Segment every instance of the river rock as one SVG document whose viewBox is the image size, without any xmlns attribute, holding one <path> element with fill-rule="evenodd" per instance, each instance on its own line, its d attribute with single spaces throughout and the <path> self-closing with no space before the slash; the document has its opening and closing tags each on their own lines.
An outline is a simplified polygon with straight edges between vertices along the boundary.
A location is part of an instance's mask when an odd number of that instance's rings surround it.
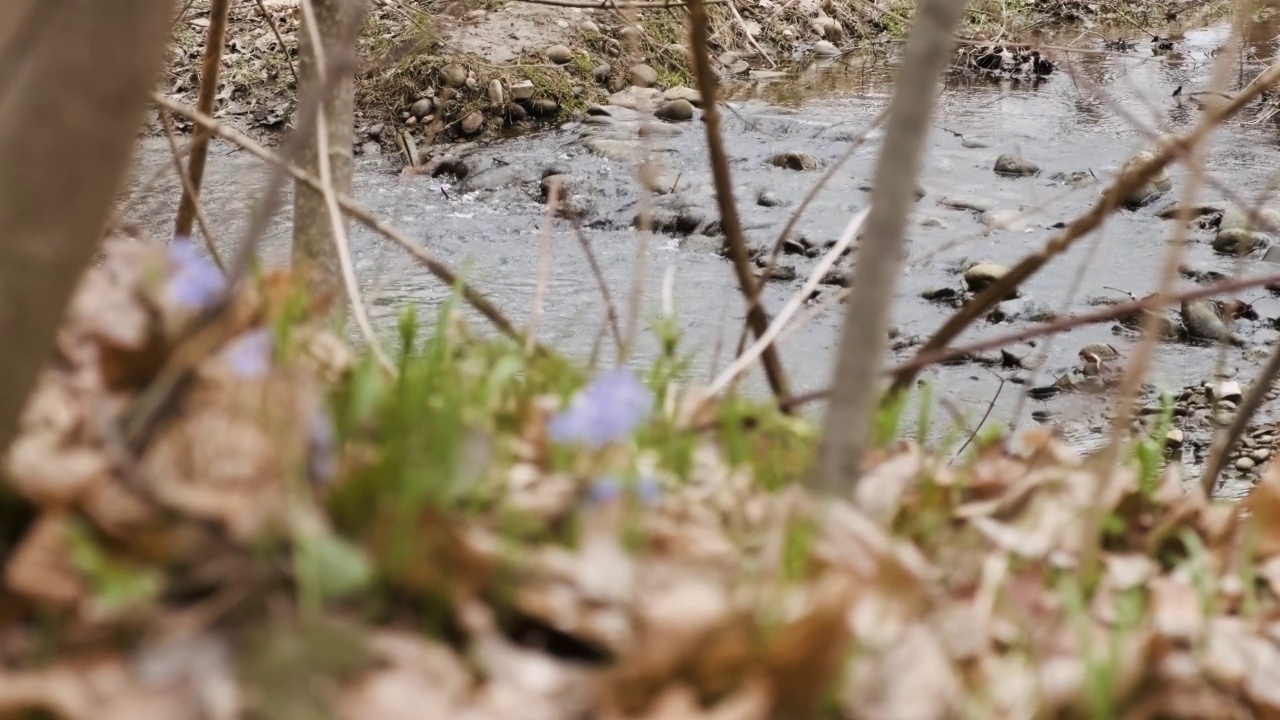
<svg viewBox="0 0 1280 720">
<path fill-rule="evenodd" d="M 658 77 L 656 70 L 648 65 L 641 63 L 632 66 L 629 70 L 629 76 L 630 80 L 634 86 L 642 88 L 649 88 L 656 84 Z"/>
<path fill-rule="evenodd" d="M 695 106 L 701 106 L 702 102 L 701 94 L 697 90 L 684 86 L 677 86 L 668 89 L 662 93 L 663 99 L 668 101 L 681 100 L 686 101 Z"/>
<path fill-rule="evenodd" d="M 1124 203 L 1131 208 L 1142 206 L 1154 201 L 1171 189 L 1172 183 L 1166 172 L 1162 170 L 1155 174 L 1143 185 L 1135 189 L 1124 198 Z M 1121 175 L 1125 174 L 1155 159 L 1156 155 L 1153 151 L 1141 151 L 1123 165 Z"/>
<path fill-rule="evenodd" d="M 831 42 L 827 40 L 820 40 L 814 43 L 813 50 L 814 55 L 818 57 L 835 57 L 841 55 L 841 51 Z"/>
<path fill-rule="evenodd" d="M 980 220 L 984 225 L 993 230 L 1006 230 L 1019 231 L 1026 227 L 1025 219 L 1020 211 L 1008 209 L 989 210 L 981 214 Z"/>
<path fill-rule="evenodd" d="M 1256 466 L 1255 461 L 1249 457 L 1242 457 L 1236 461 L 1235 466 L 1236 469 L 1241 472 L 1248 472 L 1253 470 Z"/>
<path fill-rule="evenodd" d="M 1024 160 L 1020 155 L 1009 153 L 1004 153 L 997 158 L 994 165 L 994 171 L 998 174 L 1009 176 L 1029 176 L 1038 174 L 1040 170 L 1039 166 L 1029 161 Z"/>
<path fill-rule="evenodd" d="M 456 64 L 448 64 L 439 69 L 439 77 L 442 85 L 449 88 L 456 88 L 464 86 L 468 77 L 467 72 L 464 68 Z"/>
<path fill-rule="evenodd" d="M 500 106 L 504 104 L 504 93 L 502 84 L 500 80 L 494 79 L 489 83 L 487 91 L 488 98 L 491 103 L 496 106 Z"/>
<path fill-rule="evenodd" d="M 1265 233 L 1257 232 L 1238 227 L 1222 228 L 1215 235 L 1212 246 L 1215 251 L 1227 255 L 1246 255 L 1268 242 L 1268 237 Z"/>
<path fill-rule="evenodd" d="M 484 114 L 478 110 L 473 110 L 462 118 L 459 123 L 459 129 L 465 135 L 473 135 L 479 132 L 483 127 L 485 120 Z"/>
<path fill-rule="evenodd" d="M 517 123 L 527 119 L 528 113 L 522 105 L 515 103 L 511 103 L 506 106 L 506 119 L 511 123 Z"/>
<path fill-rule="evenodd" d="M 586 20 L 579 24 L 579 28 L 582 32 L 590 34 L 599 34 L 599 28 L 597 24 L 590 20 Z"/>
<path fill-rule="evenodd" d="M 556 44 L 549 47 L 545 50 L 545 54 L 546 58 L 555 64 L 562 65 L 566 64 L 572 60 L 573 54 L 568 46 L 561 44 Z"/>
<path fill-rule="evenodd" d="M 682 99 L 668 101 L 655 111 L 655 116 L 661 119 L 673 121 L 687 121 L 693 118 L 694 112 L 694 108 L 690 102 Z"/>
<path fill-rule="evenodd" d="M 425 117 L 431 115 L 434 109 L 434 101 L 429 98 L 423 98 L 413 103 L 410 107 L 410 112 L 412 116 L 420 120 Z"/>
<path fill-rule="evenodd" d="M 1192 203 L 1187 209 L 1189 219 L 1219 213 L 1225 213 L 1228 205 L 1225 201 L 1216 200 Z M 1163 205 L 1157 212 L 1157 216 L 1163 219 L 1176 219 L 1182 207 L 1178 201 L 1172 201 Z"/>
<path fill-rule="evenodd" d="M 633 86 L 613 94 L 608 99 L 608 104 L 635 111 L 654 106 L 661 96 L 661 92 L 652 88 L 642 88 Z"/>
<path fill-rule="evenodd" d="M 756 275 L 759 279 L 772 282 L 789 282 L 797 279 L 798 273 L 795 266 L 778 264 L 770 268 L 766 266 Z"/>
<path fill-rule="evenodd" d="M 1181 308 L 1181 317 L 1184 325 L 1189 335 L 1194 338 L 1219 342 L 1239 343 L 1239 340 L 1220 316 L 1214 303 L 1210 300 L 1201 298 L 1192 300 L 1183 301 Z"/>
<path fill-rule="evenodd" d="M 1239 403 L 1243 398 L 1243 391 L 1241 386 L 1238 381 L 1232 380 L 1222 380 L 1216 384 L 1207 386 L 1207 395 L 1211 400 L 1220 401 L 1225 401 Z"/>
<path fill-rule="evenodd" d="M 773 166 L 798 171 L 814 170 L 818 168 L 820 164 L 815 157 L 807 153 L 794 151 L 775 154 L 771 157 L 770 162 Z"/>
<path fill-rule="evenodd" d="M 1091 362 L 1113 360 L 1119 358 L 1119 352 L 1114 346 L 1107 343 L 1095 342 L 1084 346 L 1077 352 L 1080 359 L 1086 362 Z"/>
<path fill-rule="evenodd" d="M 378 142 L 372 141 L 367 141 L 360 146 L 361 154 L 369 156 L 380 155 L 382 151 L 382 147 Z"/>
<path fill-rule="evenodd" d="M 559 104 L 556 100 L 548 98 L 537 98 L 528 103 L 528 109 L 531 115 L 538 117 L 547 117 L 554 116 L 559 110 Z"/>
<path fill-rule="evenodd" d="M 611 78 L 612 68 L 608 63 L 601 63 L 593 68 L 593 76 L 596 81 L 601 84 L 607 84 Z"/>
<path fill-rule="evenodd" d="M 523 101 L 531 99 L 535 92 L 535 86 L 530 80 L 524 80 L 510 84 L 509 91 L 512 99 L 518 101 Z"/>
<path fill-rule="evenodd" d="M 643 149 L 633 141 L 599 137 L 590 137 L 583 141 L 583 146 L 590 152 L 617 162 L 627 163 L 639 160 L 643 155 Z"/>
<path fill-rule="evenodd" d="M 639 27 L 628 25 L 620 29 L 618 33 L 618 40 L 622 43 L 628 45 L 637 45 L 643 41 L 644 35 L 643 30 Z"/>
<path fill-rule="evenodd" d="M 762 190 L 757 194 L 756 201 L 757 205 L 764 207 L 781 207 L 786 203 L 775 194 L 766 190 Z"/>
<path fill-rule="evenodd" d="M 1009 271 L 1008 267 L 994 263 L 973 263 L 966 268 L 963 275 L 966 286 L 970 291 L 978 292 L 982 291 L 1005 276 Z"/>
</svg>

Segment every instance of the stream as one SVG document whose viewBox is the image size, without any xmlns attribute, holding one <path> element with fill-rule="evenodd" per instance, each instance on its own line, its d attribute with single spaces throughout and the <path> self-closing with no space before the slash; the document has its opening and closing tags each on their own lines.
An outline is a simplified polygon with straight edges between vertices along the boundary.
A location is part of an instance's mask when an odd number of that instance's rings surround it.
<svg viewBox="0 0 1280 720">
<path fill-rule="evenodd" d="M 624 112 L 551 130 L 423 151 L 463 157 L 467 177 L 400 175 L 400 160 L 391 155 L 357 156 L 354 196 L 471 280 L 519 324 L 526 322 L 535 296 L 545 212 L 538 181 L 550 169 L 564 175 L 574 205 L 583 209 L 585 230 L 622 313 L 638 269 L 642 269 L 645 321 L 662 313 L 664 276 L 671 275 L 671 299 L 698 379 L 727 364 L 745 315 L 730 262 L 715 254 L 720 239 L 700 233 L 717 215 L 701 122 L 671 123 L 642 140 Z M 1130 29 L 1110 37 L 1137 36 L 1129 52 L 1081 53 L 1047 50 L 1058 70 L 1036 82 L 951 77 L 941 93 L 920 182 L 925 192 L 908 227 L 909 251 L 893 315 L 899 338 L 928 337 L 953 310 L 919 298 L 926 289 L 960 286 L 959 266 L 967 260 L 1012 265 L 1054 236 L 1053 225 L 1081 216 L 1128 158 L 1151 143 L 1130 119 L 1161 132 L 1187 131 L 1201 116 L 1191 91 L 1209 89 L 1215 51 L 1231 37 L 1226 24 L 1186 32 L 1170 51 L 1156 56 L 1147 38 Z M 896 59 L 846 56 L 778 77 L 732 84 L 722 119 L 739 208 L 751 244 L 768 247 L 822 171 L 794 171 L 769 164 L 775 153 L 804 152 L 828 167 L 889 102 Z M 1118 297 L 1113 287 L 1140 296 L 1153 290 L 1174 222 L 1156 217 L 1157 208 L 1176 197 L 1186 181 L 1185 167 L 1170 167 L 1174 190 L 1146 208 L 1120 212 L 1023 286 L 1026 302 L 1057 312 L 1089 310 L 1088 298 Z M 1049 352 L 1042 368 L 1031 372 L 970 364 L 931 368 L 925 375 L 972 423 L 982 416 L 1004 377 L 1024 384 L 1005 383 L 990 420 L 1029 426 L 1032 415 L 1085 444 L 1102 427 L 1106 396 L 1070 394 L 1043 401 L 1018 402 L 1025 390 L 1081 364 L 1076 352 L 1089 342 L 1111 343 L 1125 357 L 1136 341 L 1102 324 L 1072 330 L 1035 350 Z M 540 339 L 573 356 L 588 357 L 601 332 L 604 308 L 593 274 L 568 221 L 554 222 Z M 451 293 L 400 249 L 353 222 L 353 254 L 363 293 L 377 323 L 387 327 L 407 304 L 428 318 Z M 1257 201 L 1280 165 L 1277 126 L 1271 121 L 1251 123 L 1257 108 L 1250 108 L 1207 146 L 1206 168 L 1241 197 Z M 248 154 L 218 142 L 211 151 L 202 200 L 225 253 L 231 252 L 260 193 L 264 168 Z M 837 238 L 852 214 L 865 207 L 879 144 L 875 131 L 811 204 L 795 231 L 818 248 Z M 781 354 L 796 393 L 828 385 L 844 304 L 810 320 L 786 339 Z M 1157 352 L 1150 382 L 1172 390 L 1211 378 L 1221 350 L 1211 346 L 1166 341 Z M 648 151 L 676 189 L 655 199 L 655 217 L 680 216 L 679 227 L 643 242 L 631 225 L 640 202 L 634 154 Z M 1250 340 L 1226 353 L 1227 366 L 1245 382 L 1278 339 L 1269 319 L 1280 316 L 1280 302 L 1261 289 L 1245 294 L 1263 320 L 1239 328 Z M 169 178 L 130 204 L 129 218 L 161 238 L 170 232 L 180 186 Z M 1259 253 L 1239 260 L 1212 251 L 1212 231 L 1193 228 L 1185 265 L 1230 274 L 1264 272 Z M 1228 91 L 1240 89 L 1275 53 L 1276 25 L 1254 25 L 1241 66 L 1233 68 Z M 950 209 L 940 199 L 976 198 L 997 210 L 1031 212 L 1023 227 L 989 230 L 976 212 Z M 765 306 L 775 313 L 799 288 L 818 260 L 789 254 L 782 261 L 797 268 L 797 280 L 767 283 Z M 153 170 L 172 163 L 165 139 L 147 138 L 139 151 L 133 189 Z M 261 243 L 268 264 L 288 261 L 289 203 Z M 1042 168 L 1035 177 L 1005 178 L 991 170 L 998 154 L 1017 152 Z M 1025 321 L 975 324 L 960 342 L 1007 332 Z M 646 331 L 631 362 L 642 365 L 659 347 Z M 1103 48 L 1101 36 L 1045 40 L 1095 50 Z M 1089 175 L 1081 188 L 1053 178 L 1057 173 Z M 757 368 L 746 386 L 764 392 Z M 1213 188 L 1204 188 L 1200 199 L 1222 198 Z M 840 288 L 823 285 L 824 298 Z M 771 207 L 756 202 L 765 192 Z"/>
</svg>

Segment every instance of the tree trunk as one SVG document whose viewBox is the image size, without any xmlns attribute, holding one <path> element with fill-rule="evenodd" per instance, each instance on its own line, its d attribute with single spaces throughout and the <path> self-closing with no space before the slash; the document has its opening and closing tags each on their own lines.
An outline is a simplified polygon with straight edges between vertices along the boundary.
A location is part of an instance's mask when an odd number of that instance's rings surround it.
<svg viewBox="0 0 1280 720">
<path fill-rule="evenodd" d="M 343 0 L 310 0 L 322 48 L 317 55 L 305 19 L 299 35 L 300 65 L 299 99 L 315 92 L 325 92 L 322 102 L 334 189 L 341 195 L 350 195 L 353 158 L 353 122 L 354 82 L 349 63 L 333 63 L 338 53 L 350 54 L 354 34 L 347 27 L 354 17 Z M 298 181 L 295 185 L 292 257 L 294 269 L 304 277 L 310 291 L 317 297 L 342 295 L 343 287 L 331 221 L 327 212 L 323 194 Z M 301 167 L 313 176 L 320 177 L 318 146 L 313 142 L 306 144 L 299 158 Z M 325 85 L 321 80 L 323 70 L 339 70 L 339 74 Z M 327 59 L 328 68 L 321 68 L 320 57 Z"/>
<path fill-rule="evenodd" d="M 895 281 L 901 270 L 906 220 L 914 199 L 915 183 L 931 121 L 939 76 L 945 68 L 953 47 L 952 33 L 964 6 L 964 0 L 924 0 L 919 4 L 901 64 L 902 71 L 889 107 L 884 144 L 878 159 L 866 229 L 859 253 L 837 355 L 831 394 L 813 482 L 818 488 L 834 494 L 847 494 L 861 466 L 880 398 L 880 374 L 886 350 L 890 307 L 894 297 Z"/>
<path fill-rule="evenodd" d="M 126 173 L 136 134 L 141 126 L 150 91 L 160 69 L 173 15 L 172 0 L 0 0 L 0 348 L 0 448 L 8 447 L 36 375 L 52 351 L 58 328 L 79 278 L 92 259 L 119 186 Z"/>
</svg>

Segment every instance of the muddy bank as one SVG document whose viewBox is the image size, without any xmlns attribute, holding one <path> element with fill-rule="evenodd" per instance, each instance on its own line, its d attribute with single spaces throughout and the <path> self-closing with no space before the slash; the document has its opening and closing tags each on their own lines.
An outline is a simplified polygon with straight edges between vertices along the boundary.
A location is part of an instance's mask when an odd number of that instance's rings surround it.
<svg viewBox="0 0 1280 720">
<path fill-rule="evenodd" d="M 507 132 L 581 118 L 593 104 L 605 104 L 610 94 L 636 87 L 655 89 L 696 104 L 682 9 L 604 10 L 515 3 L 463 3 L 434 0 L 379 0 L 372 8 L 361 35 L 356 114 L 357 154 L 404 150 L 406 139 L 415 145 Z M 716 73 L 727 83 L 760 81 L 805 64 L 874 50 L 890 53 L 907 28 L 914 2 L 897 0 L 876 6 L 845 0 L 760 0 L 709 6 Z M 263 4 L 239 3 L 232 7 L 216 115 L 270 142 L 289 125 L 296 102 L 298 0 L 264 0 Z M 1222 3 L 1179 2 L 1154 8 L 1144 3 L 1088 3 L 1060 0 L 1046 3 L 1012 4 L 980 1 L 970 4 L 961 32 L 966 39 L 1029 38 L 1048 29 L 1124 21 L 1161 40 L 1221 13 Z M 194 104 L 208 15 L 208 0 L 199 0 L 189 5 L 176 25 L 165 89 L 178 100 Z"/>
</svg>

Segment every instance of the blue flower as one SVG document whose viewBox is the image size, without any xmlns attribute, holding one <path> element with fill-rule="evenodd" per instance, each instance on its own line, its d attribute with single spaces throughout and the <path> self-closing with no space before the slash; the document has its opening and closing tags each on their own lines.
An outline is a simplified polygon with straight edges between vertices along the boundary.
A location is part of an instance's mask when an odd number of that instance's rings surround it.
<svg viewBox="0 0 1280 720">
<path fill-rule="evenodd" d="M 337 473 L 335 453 L 335 431 L 331 417 L 324 409 L 320 409 L 312 417 L 309 429 L 308 475 L 313 482 L 320 485 L 328 484 Z"/>
<path fill-rule="evenodd" d="M 226 288 L 226 279 L 218 267 L 198 253 L 188 238 L 184 236 L 175 237 L 169 248 L 169 258 L 173 269 L 168 282 L 168 294 L 180 305 L 187 309 L 198 310 L 206 308 L 214 302 Z"/>
<path fill-rule="evenodd" d="M 260 328 L 244 333 L 230 342 L 220 353 L 222 359 L 230 366 L 233 373 L 244 379 L 252 379 L 262 377 L 270 371 L 273 351 L 273 340 L 268 330 Z"/>
<path fill-rule="evenodd" d="M 592 505 L 599 505 L 606 504 L 619 499 L 625 490 L 629 491 L 645 505 L 654 505 L 660 500 L 662 491 L 659 482 L 649 476 L 642 477 L 624 488 L 624 484 L 614 477 L 607 476 L 592 484 L 588 491 L 587 502 Z"/>
<path fill-rule="evenodd" d="M 552 419 L 549 426 L 550 438 L 558 442 L 582 444 L 594 449 L 628 438 L 640 424 L 647 420 L 653 406 L 653 398 L 648 389 L 629 371 L 620 369 L 606 372 L 596 377 L 589 385 L 576 395 L 566 410 Z"/>
</svg>

